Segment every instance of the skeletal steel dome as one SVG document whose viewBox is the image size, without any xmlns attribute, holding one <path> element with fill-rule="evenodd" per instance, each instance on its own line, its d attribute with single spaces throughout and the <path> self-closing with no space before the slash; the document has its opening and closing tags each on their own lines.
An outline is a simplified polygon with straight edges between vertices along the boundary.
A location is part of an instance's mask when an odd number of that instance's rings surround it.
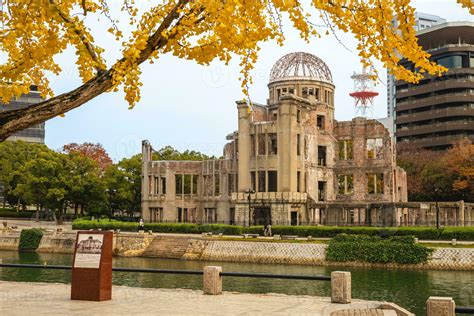
<svg viewBox="0 0 474 316">
<path fill-rule="evenodd" d="M 295 52 L 284 55 L 276 62 L 272 68 L 270 75 L 270 83 L 282 80 L 295 79 L 302 79 L 322 81 L 332 83 L 332 76 L 329 68 L 326 63 L 316 56 L 305 52 Z"/>
</svg>

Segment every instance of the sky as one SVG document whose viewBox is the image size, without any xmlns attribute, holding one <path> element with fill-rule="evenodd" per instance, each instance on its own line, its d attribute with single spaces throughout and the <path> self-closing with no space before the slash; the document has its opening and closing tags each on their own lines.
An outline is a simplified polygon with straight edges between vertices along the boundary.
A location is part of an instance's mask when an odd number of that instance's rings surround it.
<svg viewBox="0 0 474 316">
<path fill-rule="evenodd" d="M 238 59 L 226 66 L 217 62 L 207 66 L 165 55 L 153 64 L 142 65 L 142 75 L 141 100 L 133 110 L 129 110 L 121 92 L 103 94 L 77 109 L 67 113 L 64 118 L 59 117 L 49 120 L 46 124 L 46 143 L 51 149 L 60 150 L 64 144 L 90 142 L 102 144 L 115 162 L 141 152 L 141 142 L 145 139 L 149 140 L 155 149 L 170 145 L 179 150 L 197 150 L 209 155 L 221 156 L 226 135 L 237 129 L 237 113 L 235 101 L 244 98 L 240 85 Z M 354 86 L 350 76 L 361 69 L 355 46 L 356 42 L 351 34 L 336 33 L 343 45 L 332 35 L 312 40 L 309 44 L 300 39 L 297 33 L 291 30 L 290 24 L 285 26 L 286 43 L 283 47 L 271 42 L 263 43 L 253 74 L 254 82 L 250 89 L 251 100 L 258 103 L 264 103 L 268 96 L 268 80 L 270 71 L 274 63 L 285 54 L 298 51 L 308 52 L 321 58 L 330 68 L 336 88 L 335 99 L 335 115 L 337 120 L 351 120 L 354 115 L 354 101 L 349 95 Z M 420 0 L 411 2 L 417 11 L 441 16 L 450 21 L 474 21 L 473 16 L 459 6 L 455 0 Z M 70 91 L 81 84 L 73 63 L 75 56 L 71 50 L 56 58 L 64 70 L 60 76 L 50 78 L 53 91 L 58 94 Z M 105 31 L 109 27 L 103 27 L 101 22 L 91 21 L 97 44 L 106 49 L 107 60 L 110 64 L 120 56 L 119 48 Z M 375 100 L 373 112 L 375 118 L 386 117 L 386 72 L 379 62 L 376 66 L 382 80 L 375 89 L 380 94 Z"/>
</svg>

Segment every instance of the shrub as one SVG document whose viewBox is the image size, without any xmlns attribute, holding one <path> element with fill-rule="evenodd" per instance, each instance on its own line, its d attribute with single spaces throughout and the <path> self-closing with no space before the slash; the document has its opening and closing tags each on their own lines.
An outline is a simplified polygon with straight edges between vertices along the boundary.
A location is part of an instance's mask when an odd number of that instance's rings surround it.
<svg viewBox="0 0 474 316">
<path fill-rule="evenodd" d="M 19 249 L 21 251 L 33 251 L 37 249 L 41 241 L 43 235 L 43 231 L 41 229 L 35 228 L 31 228 L 33 229 L 23 229 L 21 232 L 20 238 Z"/>
<path fill-rule="evenodd" d="M 33 211 L 22 211 L 18 212 L 14 209 L 12 209 L 0 208 L 0 217 L 11 218 L 31 218 L 35 216 L 35 212 Z"/>
<path fill-rule="evenodd" d="M 382 238 L 378 236 L 356 235 L 351 235 L 341 234 L 332 239 L 329 243 L 326 254 L 326 260 L 331 261 L 343 262 L 352 261 L 359 261 L 373 263 L 387 263 L 414 264 L 426 262 L 433 250 L 419 244 L 415 244 L 413 237 L 397 237 Z"/>
</svg>

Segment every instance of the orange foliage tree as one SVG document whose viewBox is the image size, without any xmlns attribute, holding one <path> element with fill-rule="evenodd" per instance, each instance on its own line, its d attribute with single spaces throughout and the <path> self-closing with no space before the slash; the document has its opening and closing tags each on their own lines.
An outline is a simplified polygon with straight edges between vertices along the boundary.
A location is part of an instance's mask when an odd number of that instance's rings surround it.
<svg viewBox="0 0 474 316">
<path fill-rule="evenodd" d="M 101 144 L 97 143 L 97 144 L 86 142 L 82 144 L 72 143 L 63 146 L 63 152 L 70 153 L 75 152 L 85 156 L 97 162 L 101 170 L 104 171 L 111 165 L 112 165 L 112 161 L 110 157 L 106 151 Z"/>
</svg>

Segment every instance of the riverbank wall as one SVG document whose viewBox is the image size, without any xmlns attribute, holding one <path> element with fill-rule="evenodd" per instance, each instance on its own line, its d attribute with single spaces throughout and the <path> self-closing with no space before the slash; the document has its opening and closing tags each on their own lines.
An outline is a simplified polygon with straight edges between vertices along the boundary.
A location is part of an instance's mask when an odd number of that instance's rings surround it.
<svg viewBox="0 0 474 316">
<path fill-rule="evenodd" d="M 474 270 L 474 248 L 436 248 L 428 262 L 421 264 L 378 264 L 359 262 L 329 262 L 325 260 L 327 244 L 309 242 L 301 243 L 263 241 L 227 240 L 216 237 L 209 237 L 159 234 L 115 233 L 113 241 L 113 252 L 115 256 L 165 258 L 191 260 L 283 264 L 320 265 L 370 267 L 408 269 L 470 270 Z M 55 253 L 73 253 L 76 236 L 76 232 L 64 232 L 46 231 L 36 252 Z M 20 231 L 1 231 L 0 236 L 0 250 L 18 250 Z"/>
</svg>

